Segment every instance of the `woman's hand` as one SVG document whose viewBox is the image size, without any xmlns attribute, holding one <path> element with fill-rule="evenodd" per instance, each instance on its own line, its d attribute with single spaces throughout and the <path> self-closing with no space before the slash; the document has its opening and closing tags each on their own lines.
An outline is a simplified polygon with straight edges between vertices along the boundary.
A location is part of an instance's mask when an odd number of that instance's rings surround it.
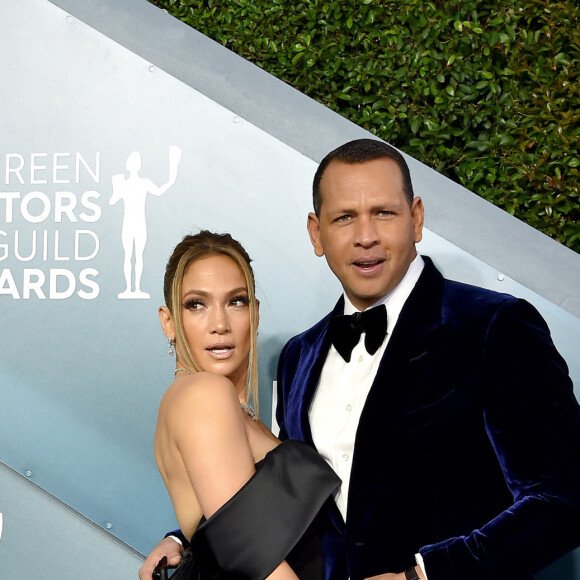
<svg viewBox="0 0 580 580">
<path fill-rule="evenodd" d="M 404 572 L 400 573 L 389 573 L 377 575 L 366 579 L 367 580 L 407 580 Z M 420 580 L 426 580 L 421 569 L 420 566 L 416 566 L 415 570 Z"/>
</svg>

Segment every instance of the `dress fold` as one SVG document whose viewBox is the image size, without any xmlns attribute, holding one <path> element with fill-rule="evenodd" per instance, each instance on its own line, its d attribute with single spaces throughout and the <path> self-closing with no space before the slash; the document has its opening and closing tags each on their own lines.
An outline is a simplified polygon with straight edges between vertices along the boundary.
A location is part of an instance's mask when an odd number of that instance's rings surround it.
<svg viewBox="0 0 580 580">
<path fill-rule="evenodd" d="M 288 561 L 301 580 L 318 580 L 323 577 L 320 537 L 323 518 L 316 518 L 322 507 L 340 483 L 339 478 L 315 450 L 301 441 L 288 440 L 273 449 L 263 460 L 256 464 L 256 473 L 235 495 L 208 519 L 201 523 L 191 539 L 191 544 L 184 554 L 183 560 L 173 576 L 175 580 L 206 580 L 215 579 L 248 580 L 264 580 L 284 559 Z"/>
</svg>

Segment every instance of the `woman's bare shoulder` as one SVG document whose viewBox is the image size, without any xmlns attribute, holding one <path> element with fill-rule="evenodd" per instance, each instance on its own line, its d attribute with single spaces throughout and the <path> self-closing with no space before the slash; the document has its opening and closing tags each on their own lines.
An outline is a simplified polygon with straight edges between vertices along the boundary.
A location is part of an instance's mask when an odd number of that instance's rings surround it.
<svg viewBox="0 0 580 580">
<path fill-rule="evenodd" d="M 223 408 L 229 408 L 233 405 L 238 407 L 238 398 L 232 382 L 227 377 L 206 372 L 198 372 L 191 375 L 178 376 L 166 391 L 160 406 L 160 413 L 172 415 L 186 415 L 190 419 L 198 415 L 209 412 L 213 414 Z"/>
</svg>

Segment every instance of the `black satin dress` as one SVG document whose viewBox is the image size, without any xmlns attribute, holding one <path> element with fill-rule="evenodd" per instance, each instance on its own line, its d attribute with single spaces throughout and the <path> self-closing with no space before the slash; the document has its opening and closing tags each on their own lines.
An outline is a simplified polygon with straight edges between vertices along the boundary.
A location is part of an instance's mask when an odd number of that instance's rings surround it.
<svg viewBox="0 0 580 580">
<path fill-rule="evenodd" d="M 300 441 L 287 440 L 269 452 L 263 460 L 256 464 L 256 474 L 225 504 L 207 520 L 203 521 L 195 532 L 179 566 L 171 578 L 175 580 L 264 580 L 283 560 L 287 561 L 301 580 L 321 580 L 324 576 L 320 540 L 326 520 L 319 512 L 341 481 L 314 449 Z"/>
</svg>

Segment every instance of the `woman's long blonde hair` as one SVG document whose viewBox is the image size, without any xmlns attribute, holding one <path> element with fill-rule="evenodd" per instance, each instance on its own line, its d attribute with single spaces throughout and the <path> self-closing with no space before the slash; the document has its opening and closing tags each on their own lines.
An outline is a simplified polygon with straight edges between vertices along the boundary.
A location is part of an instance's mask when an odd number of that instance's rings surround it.
<svg viewBox="0 0 580 580">
<path fill-rule="evenodd" d="M 167 264 L 164 279 L 164 295 L 165 303 L 174 319 L 176 349 L 185 367 L 194 372 L 200 371 L 192 356 L 183 331 L 181 298 L 183 277 L 188 266 L 194 261 L 213 255 L 224 255 L 229 257 L 237 264 L 244 276 L 248 291 L 250 318 L 250 348 L 247 381 L 246 386 L 246 400 L 254 405 L 255 410 L 258 415 L 258 376 L 257 353 L 258 308 L 255 293 L 255 282 L 250 257 L 240 243 L 232 238 L 230 234 L 219 234 L 203 230 L 197 234 L 185 236 L 181 242 L 176 246 Z"/>
</svg>

